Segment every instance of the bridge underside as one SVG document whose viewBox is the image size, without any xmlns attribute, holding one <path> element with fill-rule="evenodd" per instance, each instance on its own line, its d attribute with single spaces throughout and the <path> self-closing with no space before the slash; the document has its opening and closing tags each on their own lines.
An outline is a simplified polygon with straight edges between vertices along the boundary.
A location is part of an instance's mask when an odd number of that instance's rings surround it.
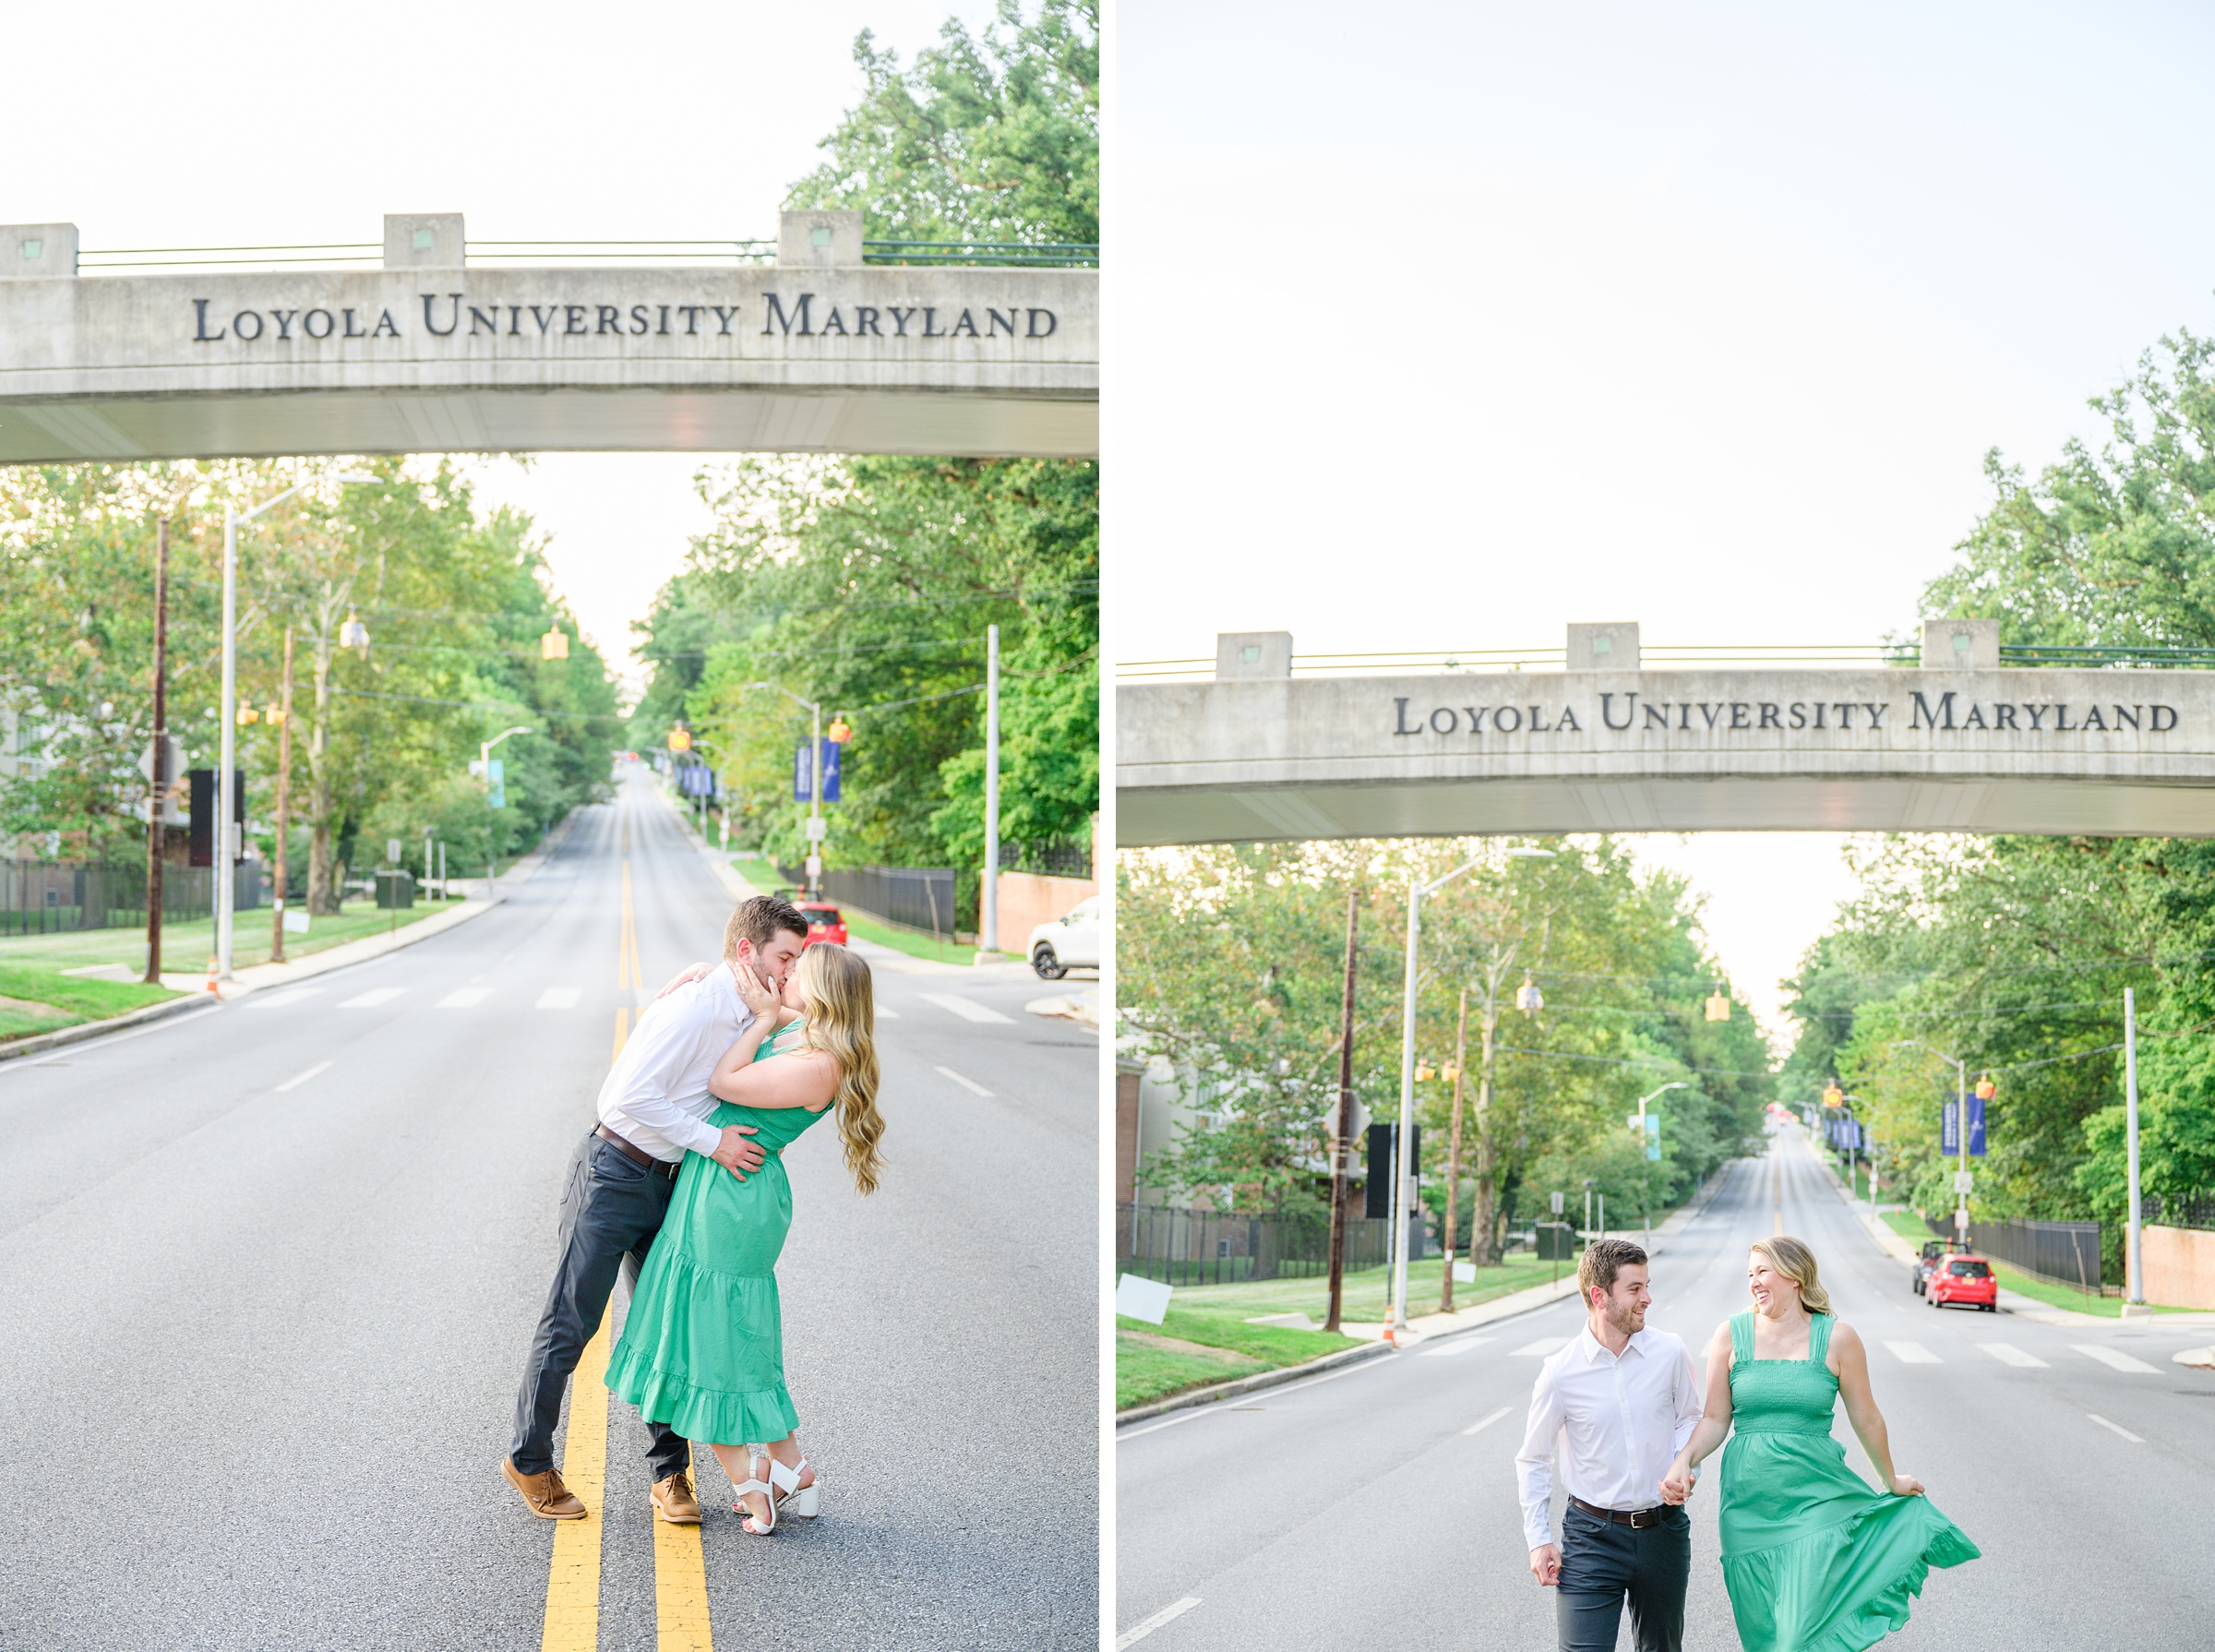
<svg viewBox="0 0 2215 1652">
<path fill-rule="evenodd" d="M 1716 831 L 1910 831 L 2120 836 L 2215 836 L 2215 790 L 2178 784 L 1987 778 L 1721 777 L 1701 779 L 1380 782 L 1240 787 L 1118 787 L 1118 842 L 1126 848 L 1225 842 L 1404 836 Z"/>
<path fill-rule="evenodd" d="M 705 389 L 476 389 L 433 393 L 372 390 L 275 392 L 135 398 L 79 398 L 0 406 L 0 463 L 326 454 L 536 450 L 773 451 L 1085 458 L 1099 448 L 1096 401 L 862 389 L 791 392 Z"/>
</svg>

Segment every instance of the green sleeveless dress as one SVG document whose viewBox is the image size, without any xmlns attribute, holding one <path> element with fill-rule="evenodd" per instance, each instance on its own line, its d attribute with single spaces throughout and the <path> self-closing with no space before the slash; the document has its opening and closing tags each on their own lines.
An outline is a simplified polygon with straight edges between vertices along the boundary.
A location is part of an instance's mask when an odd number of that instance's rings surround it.
<svg viewBox="0 0 2215 1652">
<path fill-rule="evenodd" d="M 791 1221 L 791 1191 L 781 1159 L 782 1150 L 831 1110 L 760 1109 L 720 1102 L 706 1121 L 713 1127 L 750 1124 L 766 1154 L 763 1165 L 742 1182 L 723 1166 L 699 1153 L 687 1154 L 662 1227 L 639 1277 L 623 1332 L 607 1367 L 606 1385 L 649 1420 L 665 1423 L 688 1441 L 733 1445 L 782 1440 L 798 1422 L 784 1381 L 779 1297 L 773 1270 Z M 804 1040 L 803 1024 L 796 1021 L 756 1051 L 757 1061 L 787 1051 Z"/>
<path fill-rule="evenodd" d="M 1718 1523 L 1722 1565 L 1741 1641 L 1747 1652 L 1859 1652 L 1908 1623 L 1910 1598 L 1920 1594 L 1930 1566 L 1949 1567 L 1980 1557 L 1977 1547 L 1924 1496 L 1901 1497 L 1875 1490 L 1846 1464 L 1844 1448 L 1830 1431 L 1838 1383 L 1825 1364 L 1834 1316 L 1811 1315 L 1809 1356 L 1805 1360 L 1755 1360 L 1753 1315 L 1749 1310 L 1731 1318 L 1733 1434 L 1721 1459 Z"/>
</svg>

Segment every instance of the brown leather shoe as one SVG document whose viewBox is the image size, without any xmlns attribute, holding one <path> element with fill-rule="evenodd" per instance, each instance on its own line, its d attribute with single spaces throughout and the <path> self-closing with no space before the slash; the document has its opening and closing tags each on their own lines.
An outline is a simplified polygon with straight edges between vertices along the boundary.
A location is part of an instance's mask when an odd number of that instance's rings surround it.
<svg viewBox="0 0 2215 1652">
<path fill-rule="evenodd" d="M 582 1502 L 568 1490 L 558 1471 L 552 1469 L 540 1474 L 527 1475 L 519 1471 L 510 1459 L 503 1459 L 504 1477 L 518 1491 L 533 1513 L 541 1518 L 561 1520 L 585 1518 L 588 1512 Z"/>
<path fill-rule="evenodd" d="M 651 1493 L 653 1504 L 661 1519 L 672 1524 L 700 1524 L 701 1510 L 687 1474 L 681 1470 L 654 1484 Z"/>
</svg>

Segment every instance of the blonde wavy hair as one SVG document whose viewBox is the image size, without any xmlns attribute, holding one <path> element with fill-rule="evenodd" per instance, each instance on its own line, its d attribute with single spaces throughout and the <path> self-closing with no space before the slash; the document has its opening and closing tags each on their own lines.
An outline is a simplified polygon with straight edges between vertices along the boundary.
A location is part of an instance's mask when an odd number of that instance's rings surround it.
<svg viewBox="0 0 2215 1652">
<path fill-rule="evenodd" d="M 877 1147 L 886 1128 L 876 1104 L 880 1068 L 874 1047 L 873 986 L 868 964 L 844 946 L 821 942 L 805 949 L 796 971 L 806 1023 L 808 1046 L 832 1055 L 841 1074 L 834 1099 L 845 1163 L 859 1191 L 866 1196 L 876 1190 L 883 1163 Z"/>
<path fill-rule="evenodd" d="M 1827 1293 L 1819 1281 L 1817 1262 L 1810 1247 L 1794 1237 L 1781 1235 L 1754 1240 L 1749 1251 L 1764 1256 L 1777 1272 L 1796 1284 L 1803 1308 L 1811 1314 L 1828 1314 L 1833 1311 Z"/>
</svg>

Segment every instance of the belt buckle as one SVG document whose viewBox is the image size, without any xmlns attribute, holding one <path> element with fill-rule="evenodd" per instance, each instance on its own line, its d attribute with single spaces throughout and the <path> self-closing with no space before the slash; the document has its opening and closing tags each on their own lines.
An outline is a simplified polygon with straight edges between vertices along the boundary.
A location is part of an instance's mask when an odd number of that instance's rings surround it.
<svg viewBox="0 0 2215 1652">
<path fill-rule="evenodd" d="M 1657 1509 L 1628 1512 L 1628 1523 L 1632 1529 L 1645 1529 L 1658 1524 L 1660 1511 Z"/>
</svg>

